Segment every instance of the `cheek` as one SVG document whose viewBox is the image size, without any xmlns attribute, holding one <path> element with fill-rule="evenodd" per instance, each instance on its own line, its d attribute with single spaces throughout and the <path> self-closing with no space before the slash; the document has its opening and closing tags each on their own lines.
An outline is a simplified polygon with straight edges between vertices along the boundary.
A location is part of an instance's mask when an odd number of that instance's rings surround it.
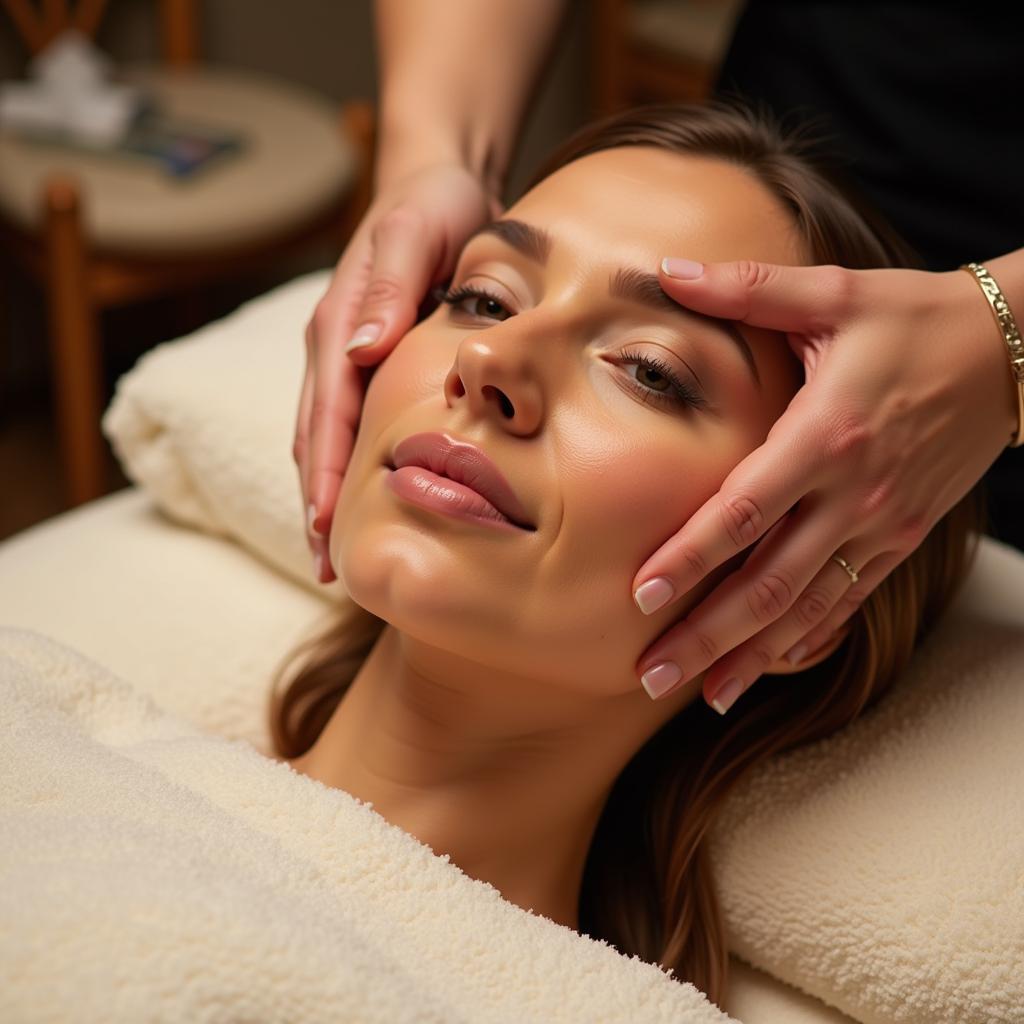
<svg viewBox="0 0 1024 1024">
<path fill-rule="evenodd" d="M 430 343 L 422 326 L 411 331 L 377 367 L 365 390 L 356 439 L 348 464 L 344 480 L 362 481 L 365 472 L 376 470 L 389 447 L 413 428 L 393 436 L 404 416 L 413 408 L 426 401 L 443 403 L 443 384 L 451 363 L 446 360 L 442 346 Z"/>
<path fill-rule="evenodd" d="M 422 327 L 410 332 L 378 366 L 366 390 L 360 424 L 360 434 L 378 434 L 414 403 L 441 397 L 445 377 L 451 366 L 453 353 L 446 354 L 444 347 L 431 340 Z"/>
<path fill-rule="evenodd" d="M 629 582 L 642 563 L 683 526 L 684 522 L 716 491 L 737 461 L 740 440 L 731 431 L 643 410 L 640 414 L 608 418 L 590 411 L 579 417 L 567 412 L 558 423 L 558 434 L 565 442 L 559 454 L 558 478 L 563 510 L 560 538 L 574 559 L 584 558 L 584 552 L 600 553 L 599 564 L 621 577 L 630 601 Z"/>
<path fill-rule="evenodd" d="M 439 357 L 439 345 L 431 346 L 423 336 L 423 326 L 412 330 L 377 367 L 365 390 L 357 434 L 338 496 L 329 544 L 332 562 L 337 572 L 339 565 L 339 544 L 353 522 L 361 522 L 374 511 L 363 503 L 371 478 L 380 474 L 382 464 L 394 443 L 418 427 L 412 426 L 402 431 L 401 425 L 411 409 L 426 401 L 443 402 L 443 384 L 449 365 Z"/>
<path fill-rule="evenodd" d="M 632 598 L 632 580 L 638 570 L 717 490 L 741 457 L 745 440 L 723 431 L 714 436 L 673 423 L 630 431 L 620 422 L 616 431 L 597 432 L 593 416 L 577 429 L 563 422 L 563 435 L 576 439 L 557 470 L 563 517 L 552 549 L 543 565 L 545 576 L 539 583 L 538 593 L 554 595 L 555 604 L 547 604 L 547 629 L 557 628 L 566 646 L 577 654 L 581 670 L 606 691 L 635 685 L 634 666 L 644 650 L 706 596 L 745 556 L 745 552 L 718 568 L 693 589 L 661 612 L 648 616 L 640 612 Z"/>
</svg>

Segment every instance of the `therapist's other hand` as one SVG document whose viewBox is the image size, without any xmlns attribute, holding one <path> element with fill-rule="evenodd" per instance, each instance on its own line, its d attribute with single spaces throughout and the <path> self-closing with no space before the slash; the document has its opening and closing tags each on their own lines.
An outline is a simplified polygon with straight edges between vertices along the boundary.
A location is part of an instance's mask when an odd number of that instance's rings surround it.
<svg viewBox="0 0 1024 1024">
<path fill-rule="evenodd" d="M 682 619 L 661 635 L 636 664 L 640 678 L 663 662 L 643 683 L 660 698 L 706 670 L 703 697 L 721 713 L 783 654 L 796 666 L 836 640 L 836 632 L 889 573 L 918 547 L 935 523 L 977 483 L 1010 440 L 1017 419 L 1006 349 L 976 282 L 964 271 L 937 273 L 900 269 L 850 271 L 836 266 L 793 267 L 741 262 L 703 265 L 669 258 L 659 272 L 663 289 L 677 302 L 700 313 L 785 332 L 790 346 L 804 364 L 806 380 L 763 443 L 732 470 L 719 489 L 637 572 L 632 591 L 658 577 L 668 582 L 647 587 L 635 600 L 647 614 L 678 599 L 724 562 L 755 544 L 747 558 Z M 860 574 L 856 584 L 832 555 L 839 554 Z"/>
<path fill-rule="evenodd" d="M 418 310 L 430 288 L 451 275 L 457 255 L 468 237 L 488 220 L 501 214 L 501 204 L 470 171 L 459 164 L 431 165 L 378 184 L 376 196 L 338 262 L 326 294 L 319 301 L 305 330 L 306 366 L 293 442 L 293 457 L 298 465 L 307 533 L 317 580 L 325 584 L 336 578 L 328 555 L 328 542 L 336 501 L 353 446 L 365 391 L 365 376 L 359 370 L 381 362 L 416 321 Z"/>
</svg>

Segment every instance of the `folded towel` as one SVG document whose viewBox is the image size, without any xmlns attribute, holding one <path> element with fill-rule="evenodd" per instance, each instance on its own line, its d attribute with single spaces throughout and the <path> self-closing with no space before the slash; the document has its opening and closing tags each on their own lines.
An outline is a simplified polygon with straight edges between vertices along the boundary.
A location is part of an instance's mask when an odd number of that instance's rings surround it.
<svg viewBox="0 0 1024 1024">
<path fill-rule="evenodd" d="M 6 1021 L 338 1021 L 389 1024 L 583 1021 L 720 1024 L 731 1021 L 701 994 L 658 968 L 510 903 L 359 801 L 261 755 L 246 743 L 203 734 L 74 651 L 31 631 L 0 629 L 0 1018 Z"/>
<path fill-rule="evenodd" d="M 103 428 L 130 479 L 142 486 L 166 513 L 178 522 L 218 535 L 229 536 L 296 581 L 322 595 L 342 594 L 340 582 L 323 587 L 314 580 L 311 555 L 304 537 L 304 519 L 298 475 L 291 451 L 304 363 L 303 331 L 316 303 L 326 288 L 330 272 L 317 270 L 253 300 L 235 312 L 181 340 L 160 345 L 144 355 L 133 369 L 118 381 L 116 395 L 104 416 Z"/>
</svg>

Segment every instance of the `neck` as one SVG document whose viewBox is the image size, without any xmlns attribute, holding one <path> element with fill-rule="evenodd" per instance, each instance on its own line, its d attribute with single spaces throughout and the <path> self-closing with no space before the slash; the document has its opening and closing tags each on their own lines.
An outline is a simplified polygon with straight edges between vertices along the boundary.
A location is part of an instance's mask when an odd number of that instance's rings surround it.
<svg viewBox="0 0 1024 1024">
<path fill-rule="evenodd" d="M 372 804 L 377 812 L 430 847 L 436 855 L 447 854 L 468 876 L 489 882 L 509 901 L 573 928 L 578 928 L 578 896 L 587 853 L 609 790 L 621 770 L 654 729 L 651 722 L 654 707 L 639 686 L 624 693 L 602 694 L 560 688 L 549 680 L 513 677 L 429 646 L 387 626 L 312 749 L 291 763 L 296 770 Z"/>
</svg>

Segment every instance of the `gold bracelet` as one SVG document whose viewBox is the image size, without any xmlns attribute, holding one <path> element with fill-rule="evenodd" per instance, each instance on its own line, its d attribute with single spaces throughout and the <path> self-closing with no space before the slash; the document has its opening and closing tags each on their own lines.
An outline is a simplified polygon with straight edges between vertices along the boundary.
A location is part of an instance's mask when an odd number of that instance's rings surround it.
<svg viewBox="0 0 1024 1024">
<path fill-rule="evenodd" d="M 959 267 L 971 273 L 978 283 L 990 306 L 1008 350 L 1012 375 L 1018 391 L 1018 429 L 1007 447 L 1016 447 L 1024 444 L 1024 342 L 1008 304 L 998 285 L 985 266 L 977 263 L 970 263 Z"/>
</svg>

